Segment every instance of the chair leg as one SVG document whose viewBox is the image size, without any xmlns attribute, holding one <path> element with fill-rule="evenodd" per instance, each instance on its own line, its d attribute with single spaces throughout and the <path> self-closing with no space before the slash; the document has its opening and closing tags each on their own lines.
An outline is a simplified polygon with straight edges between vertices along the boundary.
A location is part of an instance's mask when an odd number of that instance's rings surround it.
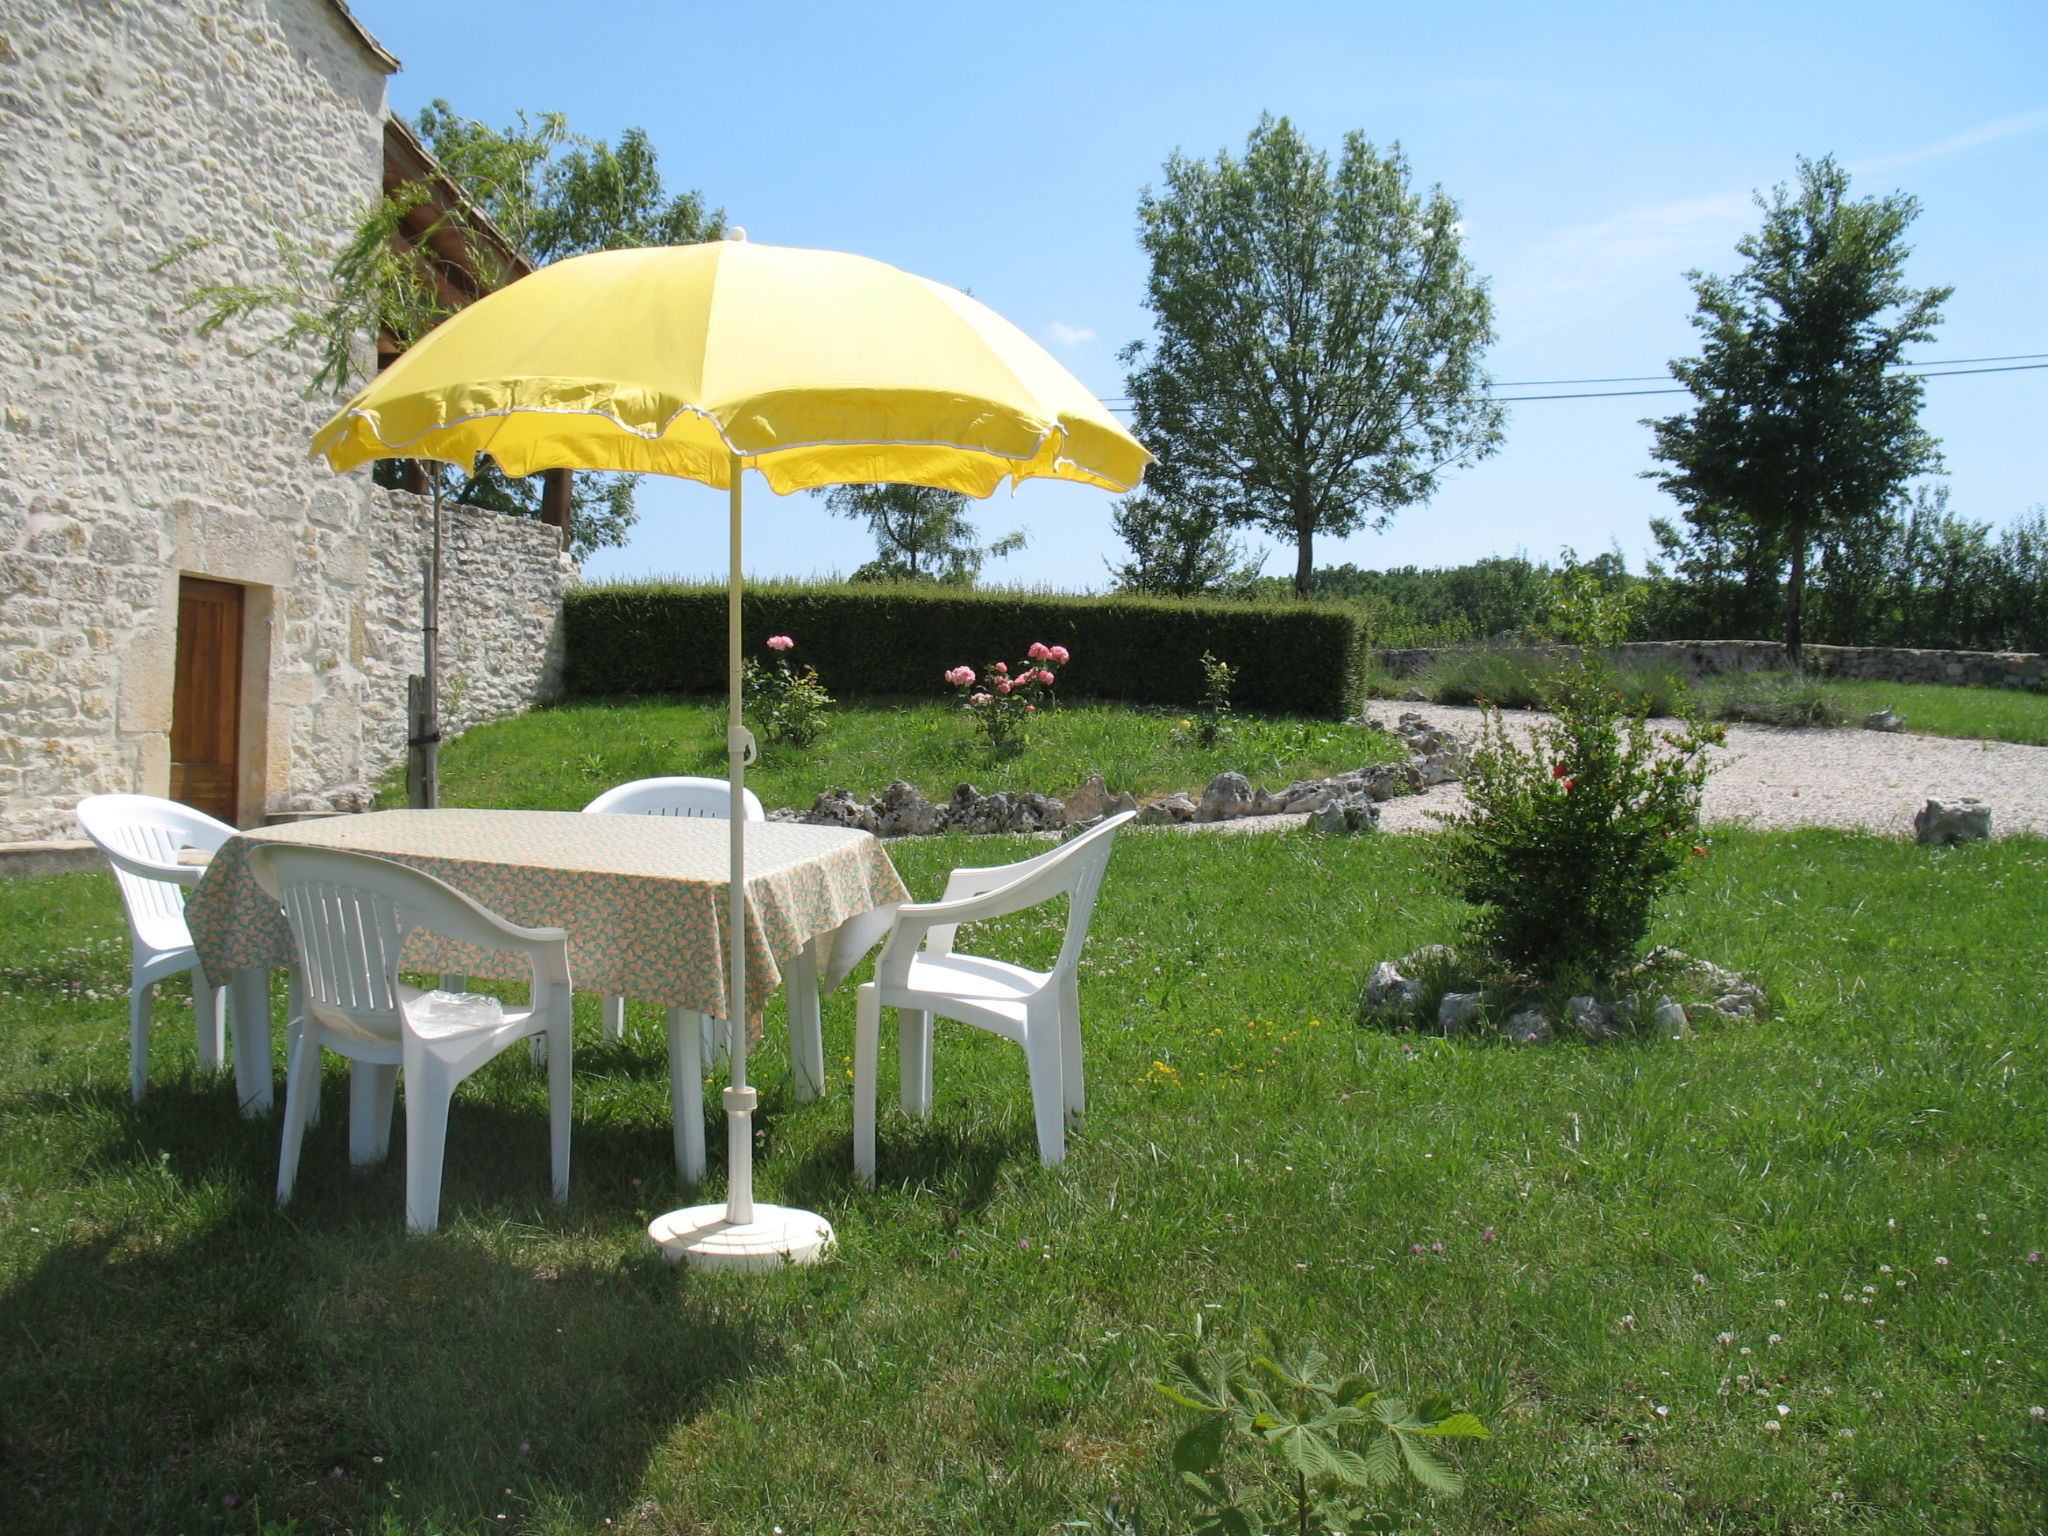
<svg viewBox="0 0 2048 1536">
<path fill-rule="evenodd" d="M 307 1025 L 303 978 L 298 969 L 294 967 L 288 971 L 287 1024 L 287 1079 Z M 316 1094 L 308 1109 L 307 1128 L 317 1127 L 321 1122 L 322 1095 Z"/>
<path fill-rule="evenodd" d="M 571 997 L 568 987 L 551 987 L 549 1005 L 549 1059 L 550 1135 L 552 1191 L 556 1203 L 565 1204 L 568 1197 L 572 1092 Z"/>
<path fill-rule="evenodd" d="M 880 991 L 874 983 L 865 983 L 857 992 L 853 1103 L 853 1158 L 856 1177 L 871 1189 L 876 1181 L 876 1133 L 880 1012 Z"/>
<path fill-rule="evenodd" d="M 382 1162 L 388 1153 L 398 1072 L 396 1065 L 353 1060 L 350 1075 L 350 1106 L 349 1147 L 351 1164 L 366 1166 Z M 407 1097 L 410 1102 L 413 1091 L 408 1084 Z"/>
<path fill-rule="evenodd" d="M 225 1022 L 225 997 L 207 982 L 201 970 L 196 966 L 189 972 L 196 1025 L 198 1063 L 203 1071 L 218 1072 L 223 1064 L 226 1037 Z"/>
<path fill-rule="evenodd" d="M 322 1045 L 317 1030 L 309 1025 L 302 1031 L 297 1048 L 288 1059 L 284 1122 L 282 1130 L 276 1196 L 279 1206 L 288 1204 L 292 1198 L 305 1130 L 310 1118 L 311 1108 L 319 1099 Z"/>
<path fill-rule="evenodd" d="M 601 998 L 601 1029 L 603 1038 L 612 1041 L 623 1041 L 625 1034 L 624 997 L 607 995 Z"/>
<path fill-rule="evenodd" d="M 917 1118 L 927 1118 L 931 1114 L 933 1101 L 933 1027 L 931 1015 L 926 1010 L 898 1009 L 899 1090 L 901 1105 L 905 1114 Z"/>
<path fill-rule="evenodd" d="M 153 984 L 131 980 L 131 1017 L 130 1034 L 131 1100 L 138 1103 L 145 1093 L 152 1008 Z"/>
<path fill-rule="evenodd" d="M 808 942 L 789 967 L 786 986 L 790 1048 L 795 1101 L 800 1104 L 814 1101 L 825 1087 L 821 1011 L 818 981 L 816 939 Z"/>
<path fill-rule="evenodd" d="M 693 1186 L 702 1182 L 705 1170 L 705 1146 L 702 1095 L 703 1072 L 701 1054 L 704 1016 L 690 1009 L 669 1007 L 667 1013 L 674 1151 L 678 1174 L 683 1183 Z"/>
<path fill-rule="evenodd" d="M 1060 1020 L 1051 1008 L 1033 1012 L 1026 1022 L 1025 1045 L 1039 1149 L 1043 1166 L 1052 1167 L 1063 1161 L 1065 1148 L 1064 1088 Z"/>
<path fill-rule="evenodd" d="M 408 1041 L 403 1066 L 405 1082 L 404 1101 L 407 1139 L 405 1191 L 407 1231 L 420 1234 L 432 1233 L 437 1228 L 449 1108 L 457 1080 L 447 1066 Z"/>
<path fill-rule="evenodd" d="M 1078 987 L 1077 979 L 1068 976 L 1059 988 L 1060 1021 L 1065 1112 L 1070 1119 L 1085 1112 L 1086 1101 Z"/>
</svg>

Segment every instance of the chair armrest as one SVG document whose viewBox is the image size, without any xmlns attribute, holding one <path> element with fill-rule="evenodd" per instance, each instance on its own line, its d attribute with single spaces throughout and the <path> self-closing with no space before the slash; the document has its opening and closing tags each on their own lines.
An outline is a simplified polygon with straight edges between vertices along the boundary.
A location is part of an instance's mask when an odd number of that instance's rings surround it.
<svg viewBox="0 0 2048 1536">
<path fill-rule="evenodd" d="M 898 906 L 888 939 L 876 962 L 876 979 L 884 984 L 900 984 L 906 979 L 911 960 L 934 930 L 942 930 L 934 947 L 936 952 L 950 951 L 954 929 L 961 923 L 986 921 L 1037 906 L 1066 888 L 1059 882 L 1044 890 L 1028 869 L 1022 878 L 968 898 L 927 903 L 912 903 Z M 1022 865 L 1005 866 L 1012 871 L 1026 868 Z"/>
<path fill-rule="evenodd" d="M 99 842 L 96 846 L 116 869 L 143 879 L 191 887 L 197 885 L 206 872 L 204 867 L 173 862 L 166 863 L 134 857 Z"/>
</svg>

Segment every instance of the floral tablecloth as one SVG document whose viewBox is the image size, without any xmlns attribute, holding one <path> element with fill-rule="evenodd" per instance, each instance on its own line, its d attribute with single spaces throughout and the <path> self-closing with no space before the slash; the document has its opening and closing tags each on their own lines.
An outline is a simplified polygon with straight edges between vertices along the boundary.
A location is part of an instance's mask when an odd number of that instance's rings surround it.
<svg viewBox="0 0 2048 1536">
<path fill-rule="evenodd" d="M 186 917 L 204 972 L 217 981 L 240 969 L 292 965 L 296 954 L 282 912 L 254 883 L 248 855 L 260 842 L 325 847 L 383 856 L 438 877 L 514 924 L 565 928 L 575 987 L 728 1017 L 728 824 L 721 819 L 465 809 L 384 811 L 257 830 L 238 835 L 219 848 L 187 904 Z M 878 840 L 860 830 L 750 821 L 745 829 L 748 1014 L 755 1021 L 782 978 L 782 966 L 818 937 L 820 986 L 833 986 L 887 929 L 892 907 L 910 898 Z M 420 970 L 521 981 L 530 974 L 523 959 L 417 933 L 406 950 L 406 964 Z"/>
</svg>

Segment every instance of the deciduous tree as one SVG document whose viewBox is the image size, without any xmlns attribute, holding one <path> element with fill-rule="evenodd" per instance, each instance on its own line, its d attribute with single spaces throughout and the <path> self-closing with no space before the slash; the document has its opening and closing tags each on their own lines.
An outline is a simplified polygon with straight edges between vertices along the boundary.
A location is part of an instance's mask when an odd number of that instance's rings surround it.
<svg viewBox="0 0 2048 1536">
<path fill-rule="evenodd" d="M 1775 583 L 1785 571 L 1784 630 L 1787 651 L 1797 665 L 1803 640 L 1802 607 L 1808 562 L 1816 541 L 1883 515 L 1911 477 L 1939 468 L 1938 445 L 1917 423 L 1923 383 L 1897 370 L 1909 345 L 1931 339 L 1949 288 L 1913 289 L 1904 282 L 1905 231 L 1919 211 L 1910 195 L 1851 199 L 1848 175 L 1830 158 L 1799 162 L 1799 186 L 1758 197 L 1763 226 L 1736 245 L 1747 264 L 1731 278 L 1692 272 L 1702 352 L 1669 365 L 1697 402 L 1687 413 L 1647 422 L 1656 435 L 1653 456 L 1670 468 L 1646 472 L 1679 502 L 1701 548 L 1739 554 L 1748 588 Z"/>
<path fill-rule="evenodd" d="M 958 492 L 903 483 L 835 486 L 826 496 L 827 507 L 842 516 L 867 524 L 877 543 L 877 558 L 856 570 L 853 580 L 912 580 L 972 586 L 989 558 L 1002 558 L 1025 547 L 1026 535 L 1018 530 L 982 547 L 965 511 L 968 498 Z"/>
<path fill-rule="evenodd" d="M 1296 546 L 1296 592 L 1307 596 L 1313 580 L 1315 536 L 1383 526 L 1398 509 L 1429 498 L 1443 470 L 1487 456 L 1501 441 L 1502 408 L 1490 398 L 1481 356 L 1493 337 L 1491 299 L 1463 253 L 1457 207 L 1439 188 L 1415 193 L 1399 146 L 1382 156 L 1360 133 L 1347 134 L 1336 162 L 1306 142 L 1287 119 L 1265 116 L 1250 136 L 1241 159 L 1222 152 L 1213 162 L 1172 155 L 1161 190 L 1146 189 L 1140 203 L 1140 239 L 1152 266 L 1146 292 L 1156 337 L 1125 350 L 1137 435 L 1160 456 L 1147 478 L 1155 495 L 1172 506 L 1209 508 L 1231 524 L 1258 524 Z"/>
</svg>

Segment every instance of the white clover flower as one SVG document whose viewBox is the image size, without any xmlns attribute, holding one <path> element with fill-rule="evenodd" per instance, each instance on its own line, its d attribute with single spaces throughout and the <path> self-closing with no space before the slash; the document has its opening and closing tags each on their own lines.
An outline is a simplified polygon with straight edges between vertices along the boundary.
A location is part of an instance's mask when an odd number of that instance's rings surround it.
<svg viewBox="0 0 2048 1536">
<path fill-rule="evenodd" d="M 1716 1343 L 1723 1347 L 1727 1347 L 1733 1344 L 1735 1336 L 1730 1332 L 1725 1331 L 1716 1335 Z"/>
</svg>

